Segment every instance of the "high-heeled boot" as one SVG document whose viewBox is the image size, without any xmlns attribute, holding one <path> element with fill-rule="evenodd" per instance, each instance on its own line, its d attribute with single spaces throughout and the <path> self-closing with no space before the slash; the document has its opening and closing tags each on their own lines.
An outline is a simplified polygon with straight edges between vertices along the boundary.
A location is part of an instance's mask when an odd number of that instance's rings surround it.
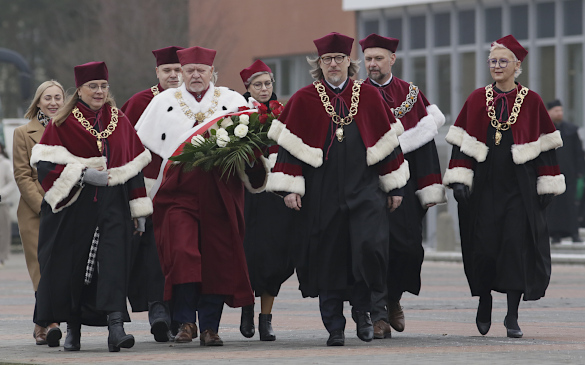
<svg viewBox="0 0 585 365">
<path fill-rule="evenodd" d="M 263 341 L 275 341 L 275 335 L 271 325 L 272 314 L 259 314 L 259 326 L 260 340 Z"/>
<path fill-rule="evenodd" d="M 81 324 L 78 322 L 67 322 L 67 333 L 64 344 L 64 351 L 80 351 Z"/>
<path fill-rule="evenodd" d="M 130 348 L 134 346 L 135 340 L 132 335 L 127 335 L 124 330 L 123 323 L 122 312 L 113 312 L 108 315 L 108 328 L 109 332 L 108 341 L 108 348 L 110 352 L 116 352 L 120 351 L 120 348 Z"/>
<path fill-rule="evenodd" d="M 255 333 L 254 316 L 254 304 L 242 307 L 241 316 L 240 332 L 244 337 L 249 338 L 253 337 Z"/>
</svg>

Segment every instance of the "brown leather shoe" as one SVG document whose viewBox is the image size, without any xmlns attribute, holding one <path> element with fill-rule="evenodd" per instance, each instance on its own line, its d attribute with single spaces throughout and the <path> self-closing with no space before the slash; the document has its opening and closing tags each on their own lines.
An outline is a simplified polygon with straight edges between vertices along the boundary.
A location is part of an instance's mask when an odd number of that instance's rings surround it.
<svg viewBox="0 0 585 365">
<path fill-rule="evenodd" d="M 46 337 L 47 332 L 47 328 L 39 326 L 40 325 L 35 324 L 33 332 L 33 337 L 36 341 L 36 345 L 45 345 L 47 344 Z"/>
<path fill-rule="evenodd" d="M 373 326 L 374 330 L 374 339 L 378 339 L 391 338 L 391 328 L 389 324 L 385 321 L 383 320 L 379 320 L 375 322 Z"/>
<path fill-rule="evenodd" d="M 178 343 L 185 343 L 192 342 L 192 339 L 197 337 L 198 335 L 197 331 L 198 333 L 197 325 L 194 323 L 182 323 L 177 334 L 175 337 L 174 341 Z"/>
<path fill-rule="evenodd" d="M 200 345 L 203 346 L 223 346 L 223 342 L 219 336 L 214 330 L 208 329 L 201 333 L 200 341 Z"/>
<path fill-rule="evenodd" d="M 391 327 L 395 330 L 399 332 L 404 331 L 405 325 L 405 319 L 403 309 L 399 301 L 395 302 L 388 303 L 388 320 Z"/>
</svg>

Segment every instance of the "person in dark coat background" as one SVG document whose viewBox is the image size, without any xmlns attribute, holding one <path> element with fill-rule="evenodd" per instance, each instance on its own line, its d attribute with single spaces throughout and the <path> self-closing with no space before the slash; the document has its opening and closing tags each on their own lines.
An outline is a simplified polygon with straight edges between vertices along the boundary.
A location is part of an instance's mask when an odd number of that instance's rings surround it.
<svg viewBox="0 0 585 365">
<path fill-rule="evenodd" d="M 283 203 L 282 198 L 275 194 L 267 192 L 256 194 L 246 192 L 244 211 L 246 226 L 244 245 L 251 285 L 256 297 L 261 297 L 261 311 L 259 315 L 259 335 L 261 341 L 272 341 L 276 339 L 272 326 L 272 308 L 275 298 L 278 294 L 282 284 L 294 273 L 294 268 L 292 252 L 294 245 L 295 212 L 287 208 Z M 257 60 L 250 66 L 244 69 L 240 73 L 243 82 L 248 91 L 242 95 L 248 100 L 250 108 L 261 108 L 253 103 L 261 103 L 271 112 L 270 102 L 278 99 L 273 90 L 274 77 L 271 69 L 262 60 Z M 254 336 L 255 331 L 254 320 L 254 304 L 242 307 L 240 330 L 243 336 L 250 338 Z M 276 160 L 278 145 L 269 147 L 269 161 L 272 168 Z"/>
<path fill-rule="evenodd" d="M 566 188 L 566 192 L 553 201 L 547 210 L 547 220 L 549 228 L 549 232 L 552 244 L 560 243 L 562 237 L 571 237 L 573 242 L 582 242 L 578 230 L 578 218 L 576 200 L 577 179 L 583 176 L 585 169 L 585 160 L 581 141 L 578 134 L 578 128 L 571 123 L 563 120 L 563 108 L 559 99 L 547 103 L 547 108 L 552 121 L 557 129 L 560 133 L 563 141 L 563 146 L 557 150 L 557 157 L 561 173 L 565 176 Z"/>
<path fill-rule="evenodd" d="M 520 300 L 537 300 L 543 297 L 550 281 L 551 267 L 550 247 L 546 222 L 546 208 L 554 196 L 565 192 L 565 183 L 556 160 L 555 149 L 563 145 L 561 136 L 554 126 L 539 95 L 514 81 L 521 72 L 521 63 L 528 53 L 511 34 L 493 42 L 487 62 L 495 82 L 471 92 L 454 124 L 445 138 L 453 147 L 450 163 L 442 182 L 452 189 L 458 203 L 460 232 L 464 269 L 473 296 L 480 296 L 475 324 L 482 335 L 488 334 L 491 324 L 492 300 L 491 290 L 506 293 L 508 309 L 504 322 L 508 337 L 521 338 L 523 334 L 518 324 L 518 311 Z"/>
</svg>

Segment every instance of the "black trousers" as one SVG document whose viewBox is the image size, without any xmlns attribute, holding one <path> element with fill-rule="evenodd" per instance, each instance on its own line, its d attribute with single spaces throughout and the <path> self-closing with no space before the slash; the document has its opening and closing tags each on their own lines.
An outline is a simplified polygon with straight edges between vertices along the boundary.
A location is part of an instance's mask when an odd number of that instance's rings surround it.
<svg viewBox="0 0 585 365">
<path fill-rule="evenodd" d="M 199 319 L 199 328 L 200 332 L 210 329 L 217 333 L 222 314 L 225 297 L 224 295 L 208 294 L 201 294 L 201 287 L 196 283 L 186 283 L 173 286 L 173 320 L 179 323 L 196 323 L 197 315 Z"/>
<path fill-rule="evenodd" d="M 346 320 L 343 314 L 343 303 L 347 298 L 347 290 L 320 290 L 319 295 L 319 304 L 322 320 L 328 332 L 331 332 L 345 329 Z M 371 309 L 371 291 L 363 281 L 355 283 L 349 296 L 350 305 L 353 307 L 352 310 L 369 312 Z"/>
</svg>

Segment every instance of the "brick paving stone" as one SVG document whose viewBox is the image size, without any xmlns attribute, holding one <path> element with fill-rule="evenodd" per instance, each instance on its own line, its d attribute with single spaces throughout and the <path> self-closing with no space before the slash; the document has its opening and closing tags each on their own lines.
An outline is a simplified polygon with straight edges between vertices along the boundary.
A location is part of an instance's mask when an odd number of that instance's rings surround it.
<svg viewBox="0 0 585 365">
<path fill-rule="evenodd" d="M 401 302 L 404 307 L 406 318 L 406 330 L 401 333 L 393 332 L 391 339 L 362 342 L 355 336 L 355 325 L 350 318 L 349 305 L 345 307 L 348 320 L 346 330 L 346 346 L 337 348 L 326 347 L 327 334 L 320 319 L 317 299 L 301 297 L 296 279 L 292 278 L 284 284 L 273 310 L 273 326 L 277 338 L 276 342 L 260 342 L 257 336 L 247 340 L 239 332 L 240 310 L 226 307 L 219 331 L 226 345 L 218 348 L 201 347 L 197 339 L 190 344 L 156 343 L 149 332 L 147 315 L 143 313 L 131 314 L 133 322 L 126 324 L 126 330 L 135 336 L 136 344 L 133 348 L 116 353 L 107 352 L 107 328 L 82 327 L 81 351 L 73 353 L 65 352 L 59 347 L 36 346 L 32 338 L 34 297 L 22 254 L 15 253 L 0 271 L 0 364 L 177 364 L 190 363 L 213 364 L 351 364 L 366 363 L 389 364 L 510 364 L 585 364 L 585 265 L 553 265 L 551 281 L 546 297 L 537 302 L 521 302 L 519 323 L 526 337 L 520 339 L 508 339 L 502 322 L 506 311 L 505 295 L 494 292 L 493 319 L 492 327 L 487 336 L 480 336 L 475 326 L 477 299 L 470 296 L 461 262 L 424 261 L 422 277 L 423 285 L 420 296 L 406 294 Z"/>
</svg>

